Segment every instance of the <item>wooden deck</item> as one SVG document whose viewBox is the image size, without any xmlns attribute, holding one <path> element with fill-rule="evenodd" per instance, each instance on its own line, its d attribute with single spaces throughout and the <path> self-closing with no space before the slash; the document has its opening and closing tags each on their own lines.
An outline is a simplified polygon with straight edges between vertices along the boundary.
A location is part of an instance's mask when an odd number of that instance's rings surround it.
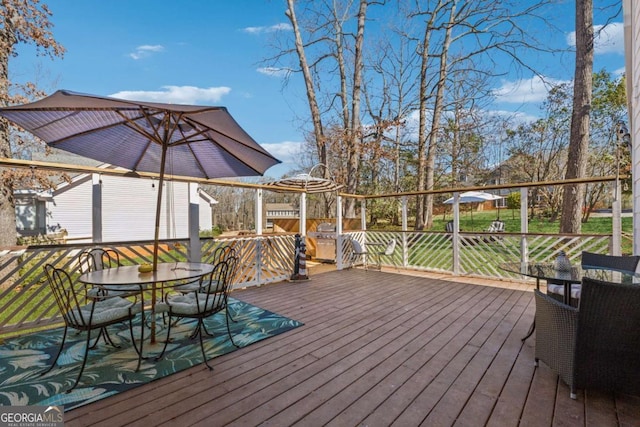
<svg viewBox="0 0 640 427">
<path fill-rule="evenodd" d="M 354 269 L 316 274 L 307 282 L 273 284 L 234 292 L 235 297 L 303 322 L 304 326 L 212 360 L 214 371 L 210 372 L 202 365 L 66 413 L 65 425 L 143 426 L 162 425 L 191 426 L 268 426 L 452 426 L 640 426 L 640 398 L 592 392 L 579 393 L 577 400 L 570 400 L 568 388 L 544 366 L 535 368 L 533 363 L 534 337 L 523 343 L 521 339 L 531 324 L 535 310 L 532 292 L 496 286 L 485 286 L 435 278 Z"/>
</svg>

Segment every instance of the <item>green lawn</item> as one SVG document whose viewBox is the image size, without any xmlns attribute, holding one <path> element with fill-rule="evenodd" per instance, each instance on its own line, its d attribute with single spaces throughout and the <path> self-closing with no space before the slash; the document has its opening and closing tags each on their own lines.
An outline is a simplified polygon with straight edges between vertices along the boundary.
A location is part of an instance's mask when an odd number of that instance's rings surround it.
<svg viewBox="0 0 640 427">
<path fill-rule="evenodd" d="M 497 211 L 473 212 L 473 221 L 468 210 L 460 213 L 460 228 L 464 231 L 482 231 L 487 229 L 493 220 L 497 220 Z M 596 217 L 591 217 L 588 222 L 582 224 L 582 233 L 587 234 L 611 234 L 612 230 L 612 217 L 598 216 Z M 520 212 L 509 209 L 500 209 L 500 218 L 505 224 L 505 231 L 510 232 L 519 232 L 521 228 L 520 225 Z M 559 221 L 552 222 L 545 219 L 534 219 L 529 221 L 529 232 L 534 233 L 558 233 L 560 225 Z M 447 214 L 444 220 L 442 214 L 435 218 L 432 230 L 437 231 L 445 230 L 445 223 L 452 219 L 452 214 Z M 622 226 L 623 232 L 631 233 L 633 226 L 631 217 L 622 217 Z"/>
</svg>

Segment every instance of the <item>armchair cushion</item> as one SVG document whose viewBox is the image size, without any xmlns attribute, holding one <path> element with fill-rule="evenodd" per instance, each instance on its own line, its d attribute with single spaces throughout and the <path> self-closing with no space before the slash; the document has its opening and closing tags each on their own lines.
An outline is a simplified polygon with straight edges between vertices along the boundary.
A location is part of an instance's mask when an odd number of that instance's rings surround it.
<svg viewBox="0 0 640 427">
<path fill-rule="evenodd" d="M 547 284 L 547 292 L 550 293 L 562 296 L 564 296 L 564 285 L 556 284 L 550 283 L 552 284 Z M 571 293 L 570 298 L 575 299 L 579 299 L 581 295 L 581 284 L 571 284 Z"/>
</svg>

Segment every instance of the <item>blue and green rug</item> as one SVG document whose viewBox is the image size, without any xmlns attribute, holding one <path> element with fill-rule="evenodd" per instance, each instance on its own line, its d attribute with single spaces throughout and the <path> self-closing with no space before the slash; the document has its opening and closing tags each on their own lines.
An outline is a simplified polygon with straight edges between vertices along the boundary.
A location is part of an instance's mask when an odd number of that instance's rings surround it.
<svg viewBox="0 0 640 427">
<path fill-rule="evenodd" d="M 128 323 L 109 327 L 110 336 L 122 348 L 115 348 L 106 344 L 101 340 L 97 347 L 89 352 L 88 360 L 79 385 L 70 393 L 64 392 L 74 384 L 82 361 L 86 335 L 70 330 L 64 350 L 54 368 L 44 376 L 40 373 L 48 368 L 56 354 L 62 337 L 62 328 L 45 331 L 8 339 L 0 347 L 0 405 L 41 405 L 52 406 L 63 405 L 67 411 L 150 382 L 203 363 L 199 340 L 187 338 L 196 325 L 192 320 L 183 319 L 171 328 L 172 339 L 163 358 L 157 361 L 152 356 L 142 361 L 141 367 L 136 373 L 137 355 L 131 344 Z M 302 323 L 238 300 L 229 299 L 230 312 L 237 322 L 230 322 L 234 342 L 242 347 L 285 332 L 302 325 Z M 205 350 L 209 359 L 237 350 L 230 341 L 226 329 L 225 312 L 206 319 L 207 330 L 215 336 L 204 340 Z M 146 341 L 143 355 L 148 356 L 159 353 L 163 344 L 155 344 L 152 349 Z M 166 330 L 162 321 L 157 321 L 158 339 L 164 341 Z M 139 320 L 134 323 L 134 332 L 139 332 Z"/>
</svg>

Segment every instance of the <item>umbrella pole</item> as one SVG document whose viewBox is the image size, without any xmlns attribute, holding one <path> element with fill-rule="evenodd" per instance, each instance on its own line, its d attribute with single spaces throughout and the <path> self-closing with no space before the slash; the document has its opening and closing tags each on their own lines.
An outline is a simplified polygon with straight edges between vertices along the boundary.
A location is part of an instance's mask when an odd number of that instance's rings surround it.
<svg viewBox="0 0 640 427">
<path fill-rule="evenodd" d="M 163 187 L 165 168 L 165 164 L 167 148 L 165 144 L 163 144 L 161 159 L 161 163 L 159 181 L 156 209 L 155 232 L 154 236 L 153 259 L 153 271 L 157 271 L 158 256 L 158 252 L 160 228 L 160 219 L 162 200 Z"/>
<path fill-rule="evenodd" d="M 162 150 L 158 191 L 156 210 L 156 216 L 155 229 L 153 253 L 153 272 L 157 271 L 158 257 L 159 229 L 160 231 L 160 218 L 162 199 L 165 165 L 167 149 L 166 140 L 162 146 Z M 156 298 L 156 284 L 154 281 L 152 288 L 152 310 L 151 327 L 150 340 L 151 344 L 155 344 L 156 340 L 156 317 L 155 312 Z"/>
</svg>

